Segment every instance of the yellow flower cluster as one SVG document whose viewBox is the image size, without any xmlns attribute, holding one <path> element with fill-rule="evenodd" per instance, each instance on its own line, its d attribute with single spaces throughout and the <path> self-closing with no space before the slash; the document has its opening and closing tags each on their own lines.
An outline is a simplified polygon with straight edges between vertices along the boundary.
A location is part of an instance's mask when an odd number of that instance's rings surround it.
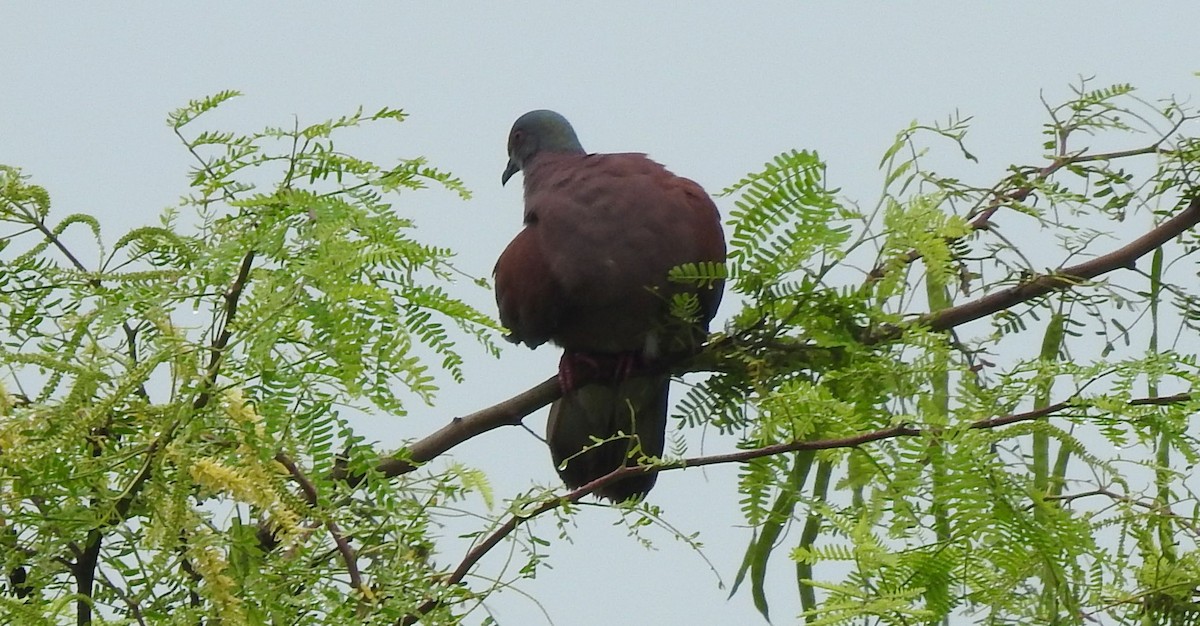
<svg viewBox="0 0 1200 626">
<path fill-rule="evenodd" d="M 237 589 L 233 578 L 227 574 L 228 564 L 218 549 L 211 545 L 205 545 L 204 539 L 208 533 L 201 529 L 188 544 L 187 555 L 194 569 L 205 582 L 204 593 L 212 600 L 220 615 L 224 624 L 246 624 L 246 616 L 241 599 L 236 596 Z"/>
<path fill-rule="evenodd" d="M 9 394 L 2 381 L 0 381 L 0 415 L 9 415 L 13 407 L 13 398 Z"/>
<path fill-rule="evenodd" d="M 194 482 L 208 493 L 227 494 L 235 500 L 249 504 L 268 512 L 278 540 L 285 541 L 300 532 L 300 516 L 286 504 L 275 488 L 271 477 L 263 465 L 249 464 L 238 467 L 231 467 L 217 459 L 205 457 L 193 460 L 188 470 Z M 243 458 L 253 459 L 253 455 L 247 455 Z"/>
<path fill-rule="evenodd" d="M 257 438 L 261 439 L 265 437 L 265 429 L 262 418 L 246 400 L 240 388 L 229 388 L 222 394 L 222 407 L 227 417 L 232 421 L 242 426 L 252 427 Z"/>
</svg>

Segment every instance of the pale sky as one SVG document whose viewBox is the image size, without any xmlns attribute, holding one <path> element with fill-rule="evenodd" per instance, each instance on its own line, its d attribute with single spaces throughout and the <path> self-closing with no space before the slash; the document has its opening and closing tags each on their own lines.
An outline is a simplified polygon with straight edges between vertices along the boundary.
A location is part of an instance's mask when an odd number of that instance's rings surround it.
<svg viewBox="0 0 1200 626">
<path fill-rule="evenodd" d="M 1062 102 L 1079 76 L 1096 76 L 1096 85 L 1132 82 L 1146 99 L 1200 94 L 1199 2 L 1036 2 L 972 3 L 631 2 L 584 3 L 254 3 L 4 3 L 0 4 L 0 163 L 18 166 L 51 192 L 57 215 L 86 211 L 100 217 L 110 243 L 131 226 L 150 222 L 185 193 L 190 158 L 164 123 L 169 110 L 224 88 L 246 93 L 208 118 L 211 125 L 240 131 L 336 117 L 357 108 L 400 107 L 412 115 L 402 127 L 348 135 L 345 146 L 385 163 L 391 158 L 421 156 L 461 177 L 476 196 L 467 203 L 441 191 L 407 194 L 395 209 L 417 217 L 423 242 L 456 248 L 461 270 L 483 277 L 522 222 L 520 184 L 500 187 L 507 131 L 517 115 L 534 108 L 553 108 L 571 120 L 587 150 L 643 152 L 715 193 L 785 149 L 816 149 L 828 163 L 830 185 L 868 206 L 878 197 L 880 154 L 908 122 L 942 120 L 955 111 L 976 118 L 967 142 L 980 164 L 954 164 L 963 179 L 991 183 L 1009 163 L 1039 163 L 1043 112 L 1038 95 Z M 549 517 L 533 527 L 554 543 L 547 550 L 552 568 L 487 602 L 501 624 L 546 624 L 543 608 L 555 624 L 762 624 L 745 592 L 727 601 L 716 577 L 730 583 L 751 532 L 740 526 L 734 466 L 664 473 L 651 497 L 680 532 L 698 532 L 716 576 L 702 558 L 664 531 L 651 531 L 653 551 L 628 538 L 612 512 L 592 506 L 578 514 L 571 542 L 560 541 Z M 468 382 L 445 388 L 436 409 L 413 403 L 408 417 L 377 415 L 363 421 L 364 432 L 387 448 L 435 430 L 447 420 L 511 396 L 552 374 L 559 354 L 548 346 L 534 352 L 510 346 L 497 361 L 464 342 Z M 547 451 L 520 428 L 489 433 L 453 451 L 453 460 L 487 470 L 499 498 L 556 480 Z M 775 623 L 790 623 L 799 609 L 791 565 L 782 549 L 774 557 L 770 595 Z M 495 312 L 491 293 L 464 282 L 454 292 L 486 312 Z M 729 442 L 692 435 L 690 454 L 729 452 Z M 446 540 L 437 558 L 452 569 L 466 548 L 460 541 Z M 504 567 L 505 549 L 485 557 L 480 572 L 494 576 Z M 544 426 L 544 410 L 525 421 L 537 432 Z M 447 529 L 449 537 L 473 527 Z"/>
</svg>

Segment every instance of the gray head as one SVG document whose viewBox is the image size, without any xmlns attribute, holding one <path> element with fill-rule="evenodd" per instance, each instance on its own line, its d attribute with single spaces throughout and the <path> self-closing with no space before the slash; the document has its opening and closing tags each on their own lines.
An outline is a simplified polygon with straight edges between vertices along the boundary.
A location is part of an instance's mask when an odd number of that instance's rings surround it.
<svg viewBox="0 0 1200 626">
<path fill-rule="evenodd" d="M 506 183 L 517 171 L 521 171 L 529 160 L 540 152 L 548 152 L 572 154 L 581 154 L 585 153 L 571 125 L 562 115 L 550 110 L 534 110 L 523 115 L 516 120 L 510 131 L 507 148 L 509 158 L 507 166 L 502 176 L 502 184 Z"/>
</svg>

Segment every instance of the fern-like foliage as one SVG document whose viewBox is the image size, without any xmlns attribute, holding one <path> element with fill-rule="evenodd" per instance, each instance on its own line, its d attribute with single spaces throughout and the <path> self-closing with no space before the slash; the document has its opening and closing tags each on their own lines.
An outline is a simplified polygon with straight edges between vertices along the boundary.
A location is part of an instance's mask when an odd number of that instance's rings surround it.
<svg viewBox="0 0 1200 626">
<path fill-rule="evenodd" d="M 836 261 L 842 253 L 841 248 L 850 235 L 850 229 L 843 218 L 848 215 L 834 199 L 835 192 L 823 188 L 824 165 L 815 152 L 792 151 L 777 156 L 760 171 L 750 175 L 722 191 L 722 195 L 738 195 L 731 216 L 730 261 L 738 269 L 733 288 L 740 293 L 756 293 L 768 288 L 784 292 L 787 280 L 795 273 L 803 273 L 806 263 L 816 257 Z"/>
<path fill-rule="evenodd" d="M 741 468 L 742 511 L 752 530 L 734 588 L 746 588 L 763 616 L 779 617 L 781 603 L 807 624 L 1020 623 L 1196 623 L 1197 498 L 1187 470 L 1200 453 L 1194 417 L 1197 385 L 1194 276 L 1195 233 L 1139 261 L 1135 272 L 1120 273 L 1005 308 L 986 322 L 938 333 L 912 321 L 1019 285 L 1125 243 L 1200 195 L 1195 139 L 1183 133 L 1198 115 L 1173 102 L 1156 110 L 1135 97 L 1128 84 L 1095 89 L 1084 80 L 1065 104 L 1048 108 L 1047 164 L 1011 167 L 1001 182 L 974 183 L 926 168 L 931 146 L 948 145 L 968 162 L 976 160 L 966 147 L 969 118 L 906 128 L 882 156 L 883 192 L 871 212 L 823 188 L 824 164 L 811 152 L 787 152 L 725 191 L 736 196 L 728 274 L 746 304 L 715 343 L 714 376 L 692 388 L 677 410 L 685 424 L 706 423 L 738 435 L 745 450 L 792 441 L 837 440 L 903 425 L 923 432 L 843 448 L 753 459 Z M 795 563 L 799 599 L 767 598 L 765 581 L 781 547 Z M 1133 133 L 1148 143 L 1101 154 L 1087 148 L 1078 137 Z M 986 421 L 1027 412 L 1031 416 L 993 427 Z"/>
<path fill-rule="evenodd" d="M 0 610 L 4 623 L 75 623 L 76 610 L 108 624 L 122 616 L 144 624 L 394 623 L 426 599 L 434 577 L 431 503 L 459 500 L 472 490 L 491 498 L 485 479 L 467 469 L 411 480 L 400 488 L 373 478 L 378 454 L 348 425 L 345 407 L 402 416 L 411 401 L 433 402 L 440 378 L 463 381 L 458 341 L 471 336 L 492 351 L 493 321 L 450 294 L 445 285 L 456 275 L 451 250 L 419 241 L 404 209 L 412 191 L 434 186 L 469 198 L 462 181 L 416 157 L 383 166 L 336 150 L 333 137 L 346 128 L 404 120 L 401 110 L 359 111 L 328 122 L 248 133 L 190 130 L 239 94 L 228 90 L 190 103 L 167 119 L 195 160 L 189 194 L 156 225 L 134 229 L 109 243 L 95 217 L 78 214 L 55 217 L 49 194 L 13 167 L 0 167 L 0 222 L 4 229 L 0 290 L 0 360 L 5 372 L 0 397 L 0 566 L 5 575 Z M 368 476 L 354 495 L 332 477 L 337 466 Z M 468 593 L 437 590 L 448 602 L 428 619 L 455 621 L 451 606 Z M 372 550 L 361 558 L 338 550 L 350 538 Z M 96 578 L 83 604 L 75 594 L 85 575 Z"/>
</svg>

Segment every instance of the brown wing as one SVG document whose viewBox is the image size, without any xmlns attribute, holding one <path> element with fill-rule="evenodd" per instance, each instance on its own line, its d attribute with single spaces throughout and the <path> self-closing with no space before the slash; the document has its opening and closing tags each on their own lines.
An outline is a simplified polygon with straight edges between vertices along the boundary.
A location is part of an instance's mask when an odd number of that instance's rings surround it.
<svg viewBox="0 0 1200 626">
<path fill-rule="evenodd" d="M 709 196 L 700 186 L 689 179 L 678 178 L 684 198 L 682 204 L 686 207 L 693 225 L 693 247 L 691 251 L 693 260 L 684 262 L 704 262 L 723 263 L 726 259 L 726 247 L 718 210 Z M 715 316 L 723 295 L 723 281 L 715 281 L 710 285 L 699 290 L 698 294 L 703 314 L 704 328 L 707 332 L 707 325 Z"/>
<path fill-rule="evenodd" d="M 563 300 L 561 288 L 552 274 L 540 245 L 538 226 L 535 221 L 528 224 L 509 244 L 499 258 L 494 269 L 496 299 L 502 324 L 512 332 L 507 339 L 534 348 L 554 338 L 559 326 Z"/>
</svg>

